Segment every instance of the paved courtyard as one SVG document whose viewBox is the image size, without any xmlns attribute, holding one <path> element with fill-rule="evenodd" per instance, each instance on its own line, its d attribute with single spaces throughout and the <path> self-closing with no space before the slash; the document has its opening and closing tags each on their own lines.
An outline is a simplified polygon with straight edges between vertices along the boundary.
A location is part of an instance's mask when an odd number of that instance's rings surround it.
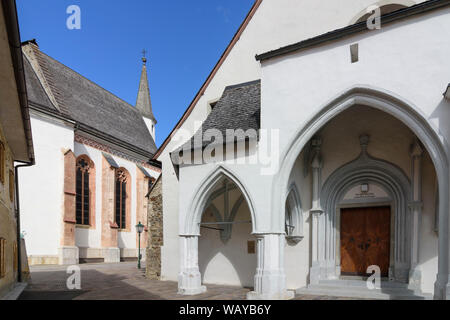
<svg viewBox="0 0 450 320">
<path fill-rule="evenodd" d="M 145 269 L 138 270 L 135 262 L 125 262 L 114 264 L 80 264 L 81 274 L 81 290 L 68 290 L 66 284 L 67 278 L 71 275 L 66 273 L 66 267 L 60 266 L 31 266 L 31 279 L 28 286 L 19 298 L 21 300 L 135 300 L 239 300 L 245 299 L 246 294 L 251 289 L 227 286 L 207 285 L 208 290 L 204 294 L 193 296 L 177 295 L 177 283 L 172 281 L 153 281 L 145 278 Z M 346 299 L 330 297 L 302 295 L 295 298 L 299 300 L 315 300 Z"/>
</svg>

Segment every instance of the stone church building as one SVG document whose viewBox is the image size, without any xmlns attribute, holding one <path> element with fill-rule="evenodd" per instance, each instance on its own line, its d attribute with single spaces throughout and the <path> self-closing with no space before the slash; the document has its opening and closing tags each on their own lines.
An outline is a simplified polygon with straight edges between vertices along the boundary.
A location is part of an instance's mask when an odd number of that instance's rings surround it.
<svg viewBox="0 0 450 320">
<path fill-rule="evenodd" d="M 450 1 L 374 0 L 343 1 L 257 0 L 251 10 L 210 75 L 183 116 L 153 158 L 162 162 L 161 188 L 162 192 L 163 240 L 156 248 L 161 251 L 160 279 L 178 281 L 179 294 L 194 295 L 204 292 L 209 284 L 226 284 L 253 288 L 248 299 L 287 299 L 296 292 L 380 298 L 423 298 L 450 299 L 449 181 L 450 101 Z M 381 288 L 369 291 L 364 280 L 373 269 L 381 276 Z M 369 29 L 368 22 L 373 11 L 370 5 L 378 5 L 381 15 L 381 29 Z"/>
<path fill-rule="evenodd" d="M 156 122 L 152 109 L 147 76 L 146 61 L 144 57 L 136 106 L 132 106 L 41 51 L 33 39 L 22 44 L 24 66 L 35 151 L 36 166 L 24 168 L 20 180 L 21 188 L 20 193 L 22 226 L 27 244 L 27 250 L 30 264 L 76 264 L 80 262 L 117 262 L 129 259 L 136 259 L 138 255 L 138 237 L 135 226 L 141 221 L 145 226 L 147 219 L 147 204 L 146 197 L 152 184 L 160 174 L 160 163 L 151 160 L 156 150 L 154 139 Z M 147 228 L 141 238 L 141 248 L 146 248 Z"/>
</svg>

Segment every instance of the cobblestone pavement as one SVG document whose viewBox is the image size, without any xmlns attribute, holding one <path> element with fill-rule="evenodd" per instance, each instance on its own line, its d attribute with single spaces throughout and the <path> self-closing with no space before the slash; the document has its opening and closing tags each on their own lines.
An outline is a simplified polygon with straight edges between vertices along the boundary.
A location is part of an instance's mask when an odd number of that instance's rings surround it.
<svg viewBox="0 0 450 320">
<path fill-rule="evenodd" d="M 66 267 L 58 266 L 31 266 L 31 279 L 28 286 L 19 298 L 21 300 L 243 300 L 251 289 L 229 286 L 207 285 L 207 293 L 194 296 L 177 295 L 177 283 L 172 281 L 153 281 L 145 278 L 145 269 L 138 270 L 135 262 L 124 262 L 115 264 L 80 264 L 81 274 L 81 290 L 68 290 L 66 284 L 67 279 L 70 275 L 66 273 Z M 320 296 L 310 296 L 302 295 L 295 298 L 297 300 L 315 300 L 346 299 L 342 298 Z"/>
</svg>

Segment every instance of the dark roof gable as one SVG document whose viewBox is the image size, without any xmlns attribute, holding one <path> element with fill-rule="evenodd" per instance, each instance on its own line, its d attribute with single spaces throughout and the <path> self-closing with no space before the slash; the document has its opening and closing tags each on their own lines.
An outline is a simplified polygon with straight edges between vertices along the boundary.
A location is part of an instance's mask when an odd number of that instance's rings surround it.
<svg viewBox="0 0 450 320">
<path fill-rule="evenodd" d="M 257 135 L 260 128 L 260 94 L 261 96 L 260 80 L 254 81 L 226 87 L 222 96 L 202 125 L 201 129 L 197 131 L 190 141 L 185 144 L 182 148 L 194 147 L 194 141 L 196 136 L 203 136 L 206 131 L 210 129 L 214 129 L 219 130 L 222 134 L 224 142 L 228 143 L 242 140 L 248 138 L 258 138 Z M 245 132 L 250 129 L 250 136 L 245 136 L 238 135 L 231 141 L 226 141 L 226 131 L 229 129 L 236 130 L 240 129 Z M 211 141 L 202 141 L 202 147 L 206 147 Z"/>
<path fill-rule="evenodd" d="M 57 116 L 61 116 L 71 119 L 85 127 L 107 135 L 152 155 L 156 152 L 157 148 L 140 113 L 137 109 L 83 76 L 38 50 L 34 52 L 40 56 L 37 60 L 41 65 L 46 77 L 51 79 L 50 89 L 64 107 L 59 109 L 53 105 L 28 60 L 25 64 L 26 80 L 30 92 L 29 99 L 31 105 L 36 105 Z"/>
</svg>

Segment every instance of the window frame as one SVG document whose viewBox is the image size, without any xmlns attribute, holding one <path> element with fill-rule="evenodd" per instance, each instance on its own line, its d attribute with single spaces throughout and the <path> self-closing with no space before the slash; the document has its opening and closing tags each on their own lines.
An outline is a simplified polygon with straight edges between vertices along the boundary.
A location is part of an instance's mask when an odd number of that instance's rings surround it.
<svg viewBox="0 0 450 320">
<path fill-rule="evenodd" d="M 0 140 L 0 183 L 4 185 L 5 183 L 5 178 L 6 160 L 6 154 L 5 146 L 4 142 Z"/>
<path fill-rule="evenodd" d="M 131 208 L 130 204 L 131 194 L 131 180 L 129 171 L 122 167 L 115 170 L 114 181 L 114 223 L 116 224 L 119 231 L 131 231 L 130 220 Z M 119 185 L 120 186 L 119 195 L 117 188 Z M 117 197 L 119 196 L 119 202 Z"/>
<path fill-rule="evenodd" d="M 0 238 L 0 279 L 6 277 L 6 239 L 4 238 Z"/>
<path fill-rule="evenodd" d="M 300 199 L 296 186 L 292 185 L 288 194 L 287 195 L 285 205 L 285 226 L 286 240 L 291 244 L 296 244 L 301 241 L 304 237 L 303 226 L 303 213 Z"/>
<path fill-rule="evenodd" d="M 10 169 L 9 172 L 9 193 L 10 201 L 12 202 L 14 201 L 15 185 L 15 178 L 14 171 Z"/>
<path fill-rule="evenodd" d="M 95 227 L 95 166 L 93 161 L 86 155 L 81 155 L 76 158 L 75 167 L 75 195 L 76 193 L 75 214 L 76 226 L 83 228 L 90 228 Z M 79 181 L 78 176 L 81 166 L 80 162 L 83 161 L 87 164 L 82 168 L 81 175 L 82 173 L 81 182 L 81 196 L 81 221 L 78 220 L 78 214 L 79 204 L 78 200 L 79 194 L 78 189 L 79 191 L 78 185 Z M 88 193 L 87 196 L 88 200 L 87 213 L 87 224 L 85 223 L 86 219 L 86 207 L 85 203 L 86 195 L 86 174 L 88 178 L 87 185 L 87 189 Z"/>
</svg>

